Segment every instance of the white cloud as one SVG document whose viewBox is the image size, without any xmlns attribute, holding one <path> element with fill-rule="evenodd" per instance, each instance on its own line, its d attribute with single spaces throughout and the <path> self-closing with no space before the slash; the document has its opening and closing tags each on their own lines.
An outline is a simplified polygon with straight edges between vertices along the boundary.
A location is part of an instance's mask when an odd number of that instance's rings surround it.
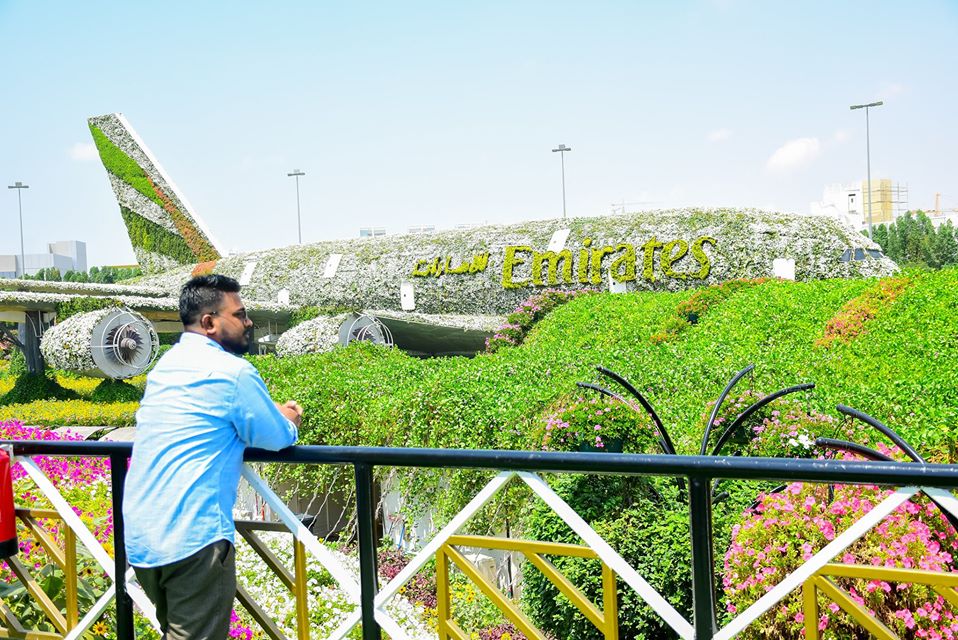
<svg viewBox="0 0 958 640">
<path fill-rule="evenodd" d="M 74 160 L 82 162 L 88 162 L 98 159 L 98 153 L 95 144 L 91 142 L 92 143 L 75 143 L 69 150 L 70 157 Z"/>
<path fill-rule="evenodd" d="M 771 155 L 766 164 L 766 170 L 773 172 L 785 172 L 803 167 L 811 162 L 820 154 L 821 144 L 818 138 L 800 138 L 786 142 Z"/>
<path fill-rule="evenodd" d="M 884 84 L 882 91 L 883 95 L 887 97 L 892 97 L 900 95 L 907 90 L 906 86 L 900 83 L 894 82 Z"/>
<path fill-rule="evenodd" d="M 725 128 L 721 128 L 710 132 L 707 136 L 707 140 L 712 143 L 716 143 L 724 141 L 729 139 L 732 135 L 732 130 Z"/>
<path fill-rule="evenodd" d="M 833 138 L 835 142 L 839 143 L 843 143 L 847 142 L 850 138 L 850 134 L 847 130 L 841 129 L 835 132 Z"/>
</svg>

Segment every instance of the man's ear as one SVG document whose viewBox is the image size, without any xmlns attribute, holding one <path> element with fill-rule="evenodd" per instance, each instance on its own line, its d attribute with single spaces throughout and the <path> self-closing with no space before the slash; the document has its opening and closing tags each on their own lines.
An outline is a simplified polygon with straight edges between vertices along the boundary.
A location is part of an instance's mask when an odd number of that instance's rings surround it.
<svg viewBox="0 0 958 640">
<path fill-rule="evenodd" d="M 203 331 L 208 333 L 214 330 L 214 315 L 207 313 L 201 316 L 199 322 L 199 326 Z"/>
</svg>

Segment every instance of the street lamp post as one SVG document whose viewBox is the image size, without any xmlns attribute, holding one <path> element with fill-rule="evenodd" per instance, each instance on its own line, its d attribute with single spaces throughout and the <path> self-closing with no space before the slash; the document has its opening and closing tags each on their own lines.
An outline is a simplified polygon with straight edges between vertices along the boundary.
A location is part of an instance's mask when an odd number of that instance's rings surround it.
<svg viewBox="0 0 958 640">
<path fill-rule="evenodd" d="M 869 238 L 874 240 L 872 225 L 872 189 L 870 173 L 870 140 L 869 109 L 883 105 L 883 101 L 877 101 L 872 103 L 849 106 L 851 110 L 861 109 L 864 108 L 866 115 L 866 154 L 867 176 L 868 200 L 868 228 Z"/>
<path fill-rule="evenodd" d="M 300 200 L 299 181 L 299 177 L 305 175 L 305 173 L 298 169 L 294 169 L 293 172 L 287 173 L 288 177 L 295 177 L 296 183 L 297 209 L 298 240 L 299 244 L 302 244 L 301 227 Z"/>
<path fill-rule="evenodd" d="M 562 189 L 563 211 L 563 219 L 566 219 L 566 200 L 565 189 L 564 166 L 564 153 L 572 150 L 571 147 L 567 147 L 565 144 L 561 144 L 556 148 L 551 151 L 560 153 L 562 173 Z"/>
<path fill-rule="evenodd" d="M 20 233 L 21 255 L 21 275 L 25 275 L 26 270 L 25 261 L 23 234 L 22 211 L 22 204 L 21 193 L 23 189 L 29 188 L 29 186 L 17 180 L 13 185 L 9 185 L 8 189 L 17 189 Z"/>
</svg>

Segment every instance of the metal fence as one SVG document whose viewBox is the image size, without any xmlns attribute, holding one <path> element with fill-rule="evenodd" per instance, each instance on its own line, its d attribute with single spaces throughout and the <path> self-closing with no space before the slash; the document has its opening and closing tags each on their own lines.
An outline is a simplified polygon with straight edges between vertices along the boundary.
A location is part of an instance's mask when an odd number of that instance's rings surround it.
<svg viewBox="0 0 958 640">
<path fill-rule="evenodd" d="M 627 565 L 614 561 L 622 559 L 578 518 L 584 539 L 603 559 L 612 558 L 615 571 L 642 595 L 682 638 L 726 640 L 733 637 L 798 586 L 829 571 L 831 559 L 916 492 L 925 491 L 946 511 L 958 518 L 958 501 L 951 491 L 958 488 L 958 466 L 914 463 L 695 456 L 390 448 L 297 446 L 278 452 L 247 450 L 246 462 L 352 465 L 355 474 L 360 576 L 358 591 L 360 610 L 355 622 L 361 622 L 363 640 L 381 639 L 382 615 L 376 616 L 384 598 L 399 588 L 389 585 L 379 593 L 375 520 L 377 504 L 374 498 L 374 468 L 387 467 L 501 470 L 500 474 L 481 493 L 486 500 L 512 476 L 519 476 L 555 509 L 571 511 L 538 476 L 537 472 L 564 472 L 675 477 L 688 483 L 692 562 L 693 620 L 685 620 Z M 719 479 L 786 481 L 838 484 L 874 484 L 901 487 L 779 585 L 721 629 L 717 625 L 711 528 L 712 482 Z M 133 602 L 127 584 L 128 572 L 122 515 L 123 486 L 132 445 L 128 443 L 40 441 L 9 441 L 16 456 L 107 456 L 111 462 L 115 552 L 110 573 L 116 589 L 117 640 L 133 640 Z M 433 554 L 455 533 L 456 520 L 447 527 L 445 537 L 435 539 Z M 562 514 L 569 521 L 579 517 L 573 512 Z M 481 506 L 478 494 L 474 504 Z"/>
</svg>

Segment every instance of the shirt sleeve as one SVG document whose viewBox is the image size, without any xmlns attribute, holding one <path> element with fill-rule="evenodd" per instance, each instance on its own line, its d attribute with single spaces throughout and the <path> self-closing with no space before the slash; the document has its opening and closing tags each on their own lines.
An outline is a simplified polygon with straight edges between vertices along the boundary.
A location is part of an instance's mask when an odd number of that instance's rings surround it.
<svg viewBox="0 0 958 640">
<path fill-rule="evenodd" d="M 293 445 L 298 437 L 298 428 L 282 414 L 272 400 L 262 379 L 253 366 L 249 365 L 242 368 L 238 374 L 236 390 L 231 413 L 233 423 L 241 440 L 249 447 L 277 450 Z"/>
</svg>

